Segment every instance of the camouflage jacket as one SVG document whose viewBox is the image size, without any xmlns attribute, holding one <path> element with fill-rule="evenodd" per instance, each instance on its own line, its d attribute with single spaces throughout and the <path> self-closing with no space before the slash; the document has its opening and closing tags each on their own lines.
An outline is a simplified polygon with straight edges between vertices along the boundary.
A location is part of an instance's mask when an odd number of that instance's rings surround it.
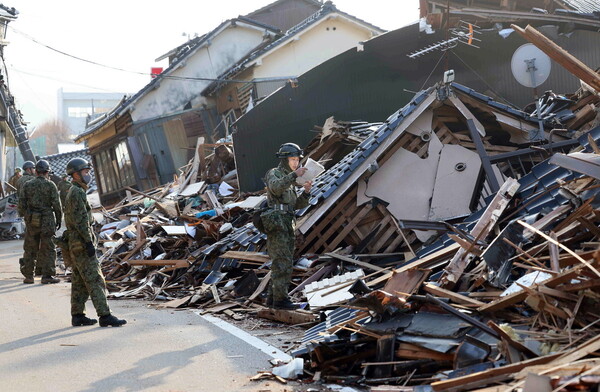
<svg viewBox="0 0 600 392">
<path fill-rule="evenodd" d="M 26 218 L 26 222 L 34 212 L 42 214 L 42 226 L 54 227 L 61 218 L 61 207 L 57 188 L 54 183 L 42 176 L 38 176 L 27 182 L 21 186 L 20 191 L 18 207 L 19 213 Z"/>
<path fill-rule="evenodd" d="M 69 241 L 76 240 L 84 243 L 93 242 L 94 238 L 92 227 L 93 220 L 92 219 L 91 208 L 87 200 L 86 194 L 84 186 L 78 182 L 73 182 L 67 194 L 65 202 L 65 221 L 67 229 L 69 232 Z"/>
<path fill-rule="evenodd" d="M 29 181 L 37 177 L 35 176 L 30 174 L 26 172 L 17 180 L 16 185 L 18 195 L 21 196 L 21 190 L 24 184 Z"/>
<path fill-rule="evenodd" d="M 309 194 L 303 191 L 299 197 L 295 189 L 297 175 L 281 163 L 279 166 L 268 171 L 265 177 L 265 182 L 267 186 L 267 193 L 268 203 L 270 207 L 276 204 L 288 205 L 295 210 L 304 208 L 308 206 Z"/>
<path fill-rule="evenodd" d="M 68 192 L 72 185 L 73 184 L 69 181 L 64 179 L 60 179 L 62 180 L 57 184 L 57 186 L 59 193 L 61 204 L 64 210 L 66 203 L 66 199 Z"/>
<path fill-rule="evenodd" d="M 15 188 L 15 191 L 17 188 L 17 184 L 18 180 L 23 176 L 17 176 L 19 175 L 15 174 L 9 179 L 8 183 Z M 12 192 L 12 189 L 11 190 Z"/>
</svg>

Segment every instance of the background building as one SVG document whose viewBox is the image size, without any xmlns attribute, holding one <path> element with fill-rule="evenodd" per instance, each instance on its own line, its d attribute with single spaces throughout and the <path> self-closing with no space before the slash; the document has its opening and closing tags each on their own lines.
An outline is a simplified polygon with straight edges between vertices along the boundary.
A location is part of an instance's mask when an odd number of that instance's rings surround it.
<svg viewBox="0 0 600 392">
<path fill-rule="evenodd" d="M 105 93 L 83 92 L 64 92 L 62 88 L 58 90 L 57 99 L 57 113 L 58 119 L 67 125 L 72 135 L 77 135 L 81 133 L 85 130 L 88 116 L 92 118 L 96 115 L 100 115 L 109 111 L 116 106 L 117 106 L 125 94 L 123 93 Z"/>
</svg>

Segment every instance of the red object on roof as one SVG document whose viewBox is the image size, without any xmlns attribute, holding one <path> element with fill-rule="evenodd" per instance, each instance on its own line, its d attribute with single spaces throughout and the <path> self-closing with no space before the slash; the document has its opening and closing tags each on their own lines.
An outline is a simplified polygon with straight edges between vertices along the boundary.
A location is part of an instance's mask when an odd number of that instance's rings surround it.
<svg viewBox="0 0 600 392">
<path fill-rule="evenodd" d="M 161 73 L 162 73 L 163 69 L 162 67 L 151 67 L 151 77 L 154 78 Z"/>
</svg>

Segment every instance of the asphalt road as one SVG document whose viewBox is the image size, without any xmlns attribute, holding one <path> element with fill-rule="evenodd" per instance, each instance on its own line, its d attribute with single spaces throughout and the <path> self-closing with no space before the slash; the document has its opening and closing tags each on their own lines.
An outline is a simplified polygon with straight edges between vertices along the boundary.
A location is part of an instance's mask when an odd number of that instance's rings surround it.
<svg viewBox="0 0 600 392">
<path fill-rule="evenodd" d="M 210 323 L 193 312 L 156 309 L 148 306 L 147 302 L 114 300 L 109 301 L 112 313 L 129 321 L 127 325 L 120 328 L 70 327 L 70 283 L 42 285 L 37 277 L 34 285 L 24 285 L 18 267 L 18 260 L 22 252 L 22 241 L 0 242 L 0 391 L 267 391 L 291 390 L 290 386 L 283 386 L 274 381 L 253 382 L 248 380 L 259 370 L 269 369 L 270 356 L 248 344 L 249 339 L 239 338 Z M 88 300 L 87 315 L 96 317 L 92 304 Z"/>
</svg>

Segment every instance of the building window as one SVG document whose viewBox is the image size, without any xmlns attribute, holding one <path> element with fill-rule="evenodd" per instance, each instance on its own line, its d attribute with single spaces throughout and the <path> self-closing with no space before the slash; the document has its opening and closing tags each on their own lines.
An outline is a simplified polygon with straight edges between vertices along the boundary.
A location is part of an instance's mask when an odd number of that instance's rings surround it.
<svg viewBox="0 0 600 392">
<path fill-rule="evenodd" d="M 77 118 L 87 117 L 87 116 L 92 114 L 92 108 L 90 107 L 68 107 L 68 117 Z"/>
<path fill-rule="evenodd" d="M 119 190 L 127 186 L 135 185 L 135 177 L 128 149 L 125 141 L 123 141 L 97 154 L 96 155 L 96 162 L 98 166 L 97 170 L 103 193 L 108 193 Z"/>
</svg>

